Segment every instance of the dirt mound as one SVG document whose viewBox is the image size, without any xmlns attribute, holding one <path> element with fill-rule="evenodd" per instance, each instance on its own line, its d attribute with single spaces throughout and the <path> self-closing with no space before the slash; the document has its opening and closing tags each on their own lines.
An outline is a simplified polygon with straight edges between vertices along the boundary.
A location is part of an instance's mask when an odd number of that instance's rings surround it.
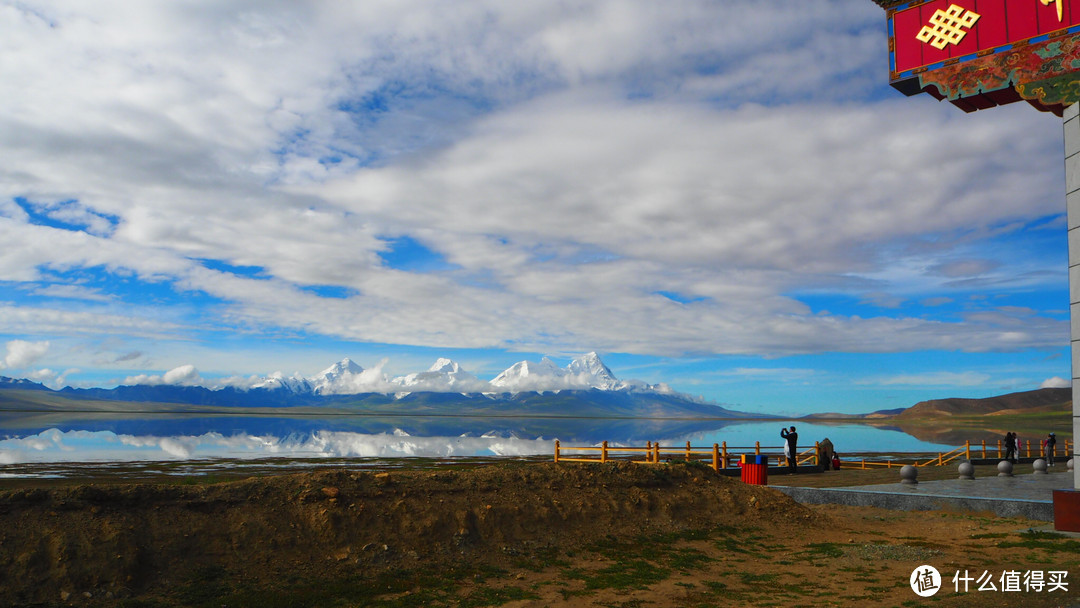
<svg viewBox="0 0 1080 608">
<path fill-rule="evenodd" d="M 638 535 L 741 524 L 779 526 L 812 525 L 819 521 L 813 512 L 775 491 L 715 475 L 706 467 L 681 465 L 646 466 L 623 463 L 584 465 L 511 463 L 504 465 L 424 471 L 360 472 L 335 470 L 199 486 L 141 484 L 23 489 L 0 493 L 0 568 L 6 579 L 0 590 L 0 605 L 15 605 L 58 601 L 88 603 L 165 592 L 173 583 L 201 570 L 214 569 L 254 584 L 287 576 L 329 577 L 348 571 L 381 571 L 423 563 L 471 561 L 494 563 L 508 555 L 554 546 L 565 549 L 607 537 L 633 538 Z"/>
</svg>

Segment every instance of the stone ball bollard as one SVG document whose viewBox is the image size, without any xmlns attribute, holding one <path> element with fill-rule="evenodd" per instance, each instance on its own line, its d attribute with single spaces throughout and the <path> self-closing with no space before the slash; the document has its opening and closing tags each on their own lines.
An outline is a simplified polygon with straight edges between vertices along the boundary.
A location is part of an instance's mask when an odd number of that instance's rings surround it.
<svg viewBox="0 0 1080 608">
<path fill-rule="evenodd" d="M 1074 467 L 1074 462 L 1073 458 L 1070 458 L 1067 462 L 1067 467 L 1069 471 L 1073 471 Z"/>
<path fill-rule="evenodd" d="M 997 467 L 999 472 L 998 475 L 1000 477 L 1013 477 L 1013 463 L 1007 460 L 1003 460 L 998 463 Z"/>
<path fill-rule="evenodd" d="M 901 483 L 906 484 L 917 484 L 918 469 L 911 465 L 905 465 L 900 469 Z"/>
<path fill-rule="evenodd" d="M 1047 474 L 1048 463 L 1045 459 L 1036 459 L 1033 463 L 1033 474 Z"/>
<path fill-rule="evenodd" d="M 959 479 L 971 480 L 975 479 L 974 474 L 974 466 L 971 462 L 967 461 L 962 461 L 958 466 Z"/>
</svg>

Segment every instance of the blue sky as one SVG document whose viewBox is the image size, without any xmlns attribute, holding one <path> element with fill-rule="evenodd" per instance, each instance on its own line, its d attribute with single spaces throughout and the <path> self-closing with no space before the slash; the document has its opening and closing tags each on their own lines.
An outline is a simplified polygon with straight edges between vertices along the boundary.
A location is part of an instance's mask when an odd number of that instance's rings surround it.
<svg viewBox="0 0 1080 608">
<path fill-rule="evenodd" d="M 317 372 L 345 356 L 395 376 L 425 369 L 444 356 L 486 380 L 519 361 L 598 351 L 619 378 L 659 382 L 728 406 L 767 413 L 856 412 L 906 406 L 927 398 L 991 395 L 1060 384 L 1071 375 L 1061 120 L 1020 103 L 969 115 L 926 96 L 906 98 L 888 86 L 884 12 L 868 0 L 813 0 L 767 5 L 749 0 L 526 2 L 407 1 L 351 3 L 11 2 L 0 2 L 0 56 L 18 58 L 0 66 L 0 374 L 32 378 L 52 386 L 107 386 L 192 366 L 203 379 Z"/>
</svg>

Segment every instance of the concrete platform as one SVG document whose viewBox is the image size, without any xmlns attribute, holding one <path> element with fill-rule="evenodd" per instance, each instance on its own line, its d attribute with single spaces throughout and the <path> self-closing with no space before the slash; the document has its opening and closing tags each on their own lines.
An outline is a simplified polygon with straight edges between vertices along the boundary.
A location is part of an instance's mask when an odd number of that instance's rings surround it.
<svg viewBox="0 0 1080 608">
<path fill-rule="evenodd" d="M 940 510 L 974 512 L 989 512 L 1001 517 L 1021 517 L 1041 521 L 1054 521 L 1053 490 L 1073 489 L 1073 474 L 1066 469 L 1061 472 L 1019 475 L 1012 477 L 985 476 L 970 480 L 952 480 L 926 481 L 913 485 L 898 483 L 830 488 L 810 488 L 790 486 L 771 486 L 801 503 L 814 504 L 835 504 L 877 507 L 898 510 Z"/>
</svg>

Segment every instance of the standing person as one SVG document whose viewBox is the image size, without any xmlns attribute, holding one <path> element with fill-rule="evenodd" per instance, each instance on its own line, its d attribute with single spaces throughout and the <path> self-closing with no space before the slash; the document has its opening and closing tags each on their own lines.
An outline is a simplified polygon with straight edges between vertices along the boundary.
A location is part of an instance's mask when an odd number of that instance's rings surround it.
<svg viewBox="0 0 1080 608">
<path fill-rule="evenodd" d="M 1045 443 L 1045 450 L 1047 461 L 1050 466 L 1054 466 L 1054 459 L 1056 444 L 1056 437 L 1055 433 L 1049 433 L 1049 434 Z"/>
<path fill-rule="evenodd" d="M 1005 444 L 1005 459 L 1015 463 L 1016 451 L 1015 435 L 1011 432 L 1007 432 L 1004 440 Z"/>
<path fill-rule="evenodd" d="M 785 453 L 788 460 L 789 474 L 793 474 L 797 473 L 797 435 L 795 426 L 792 426 L 788 429 L 782 429 L 780 436 L 786 440 L 785 449 Z"/>
</svg>

